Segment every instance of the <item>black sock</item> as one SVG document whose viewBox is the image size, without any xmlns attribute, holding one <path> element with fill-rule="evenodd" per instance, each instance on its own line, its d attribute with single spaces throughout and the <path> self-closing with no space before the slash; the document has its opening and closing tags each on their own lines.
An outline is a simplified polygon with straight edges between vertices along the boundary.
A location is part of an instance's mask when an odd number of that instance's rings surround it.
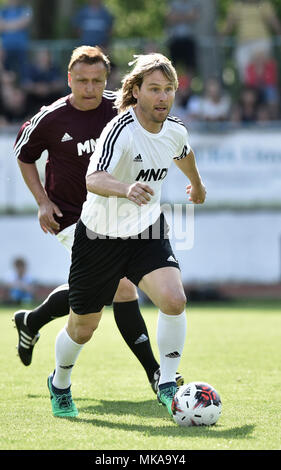
<svg viewBox="0 0 281 470">
<path fill-rule="evenodd" d="M 138 301 L 125 302 L 114 302 L 113 307 L 114 315 L 116 323 L 121 334 L 127 344 L 145 369 L 149 381 L 151 381 L 154 373 L 159 367 L 159 365 L 154 356 L 151 347 L 148 332 L 143 318 L 140 311 Z"/>
<path fill-rule="evenodd" d="M 53 291 L 49 295 L 45 301 L 35 309 L 30 312 L 27 317 L 27 325 L 31 332 L 35 334 L 38 330 L 51 321 L 55 318 L 61 317 L 67 315 L 69 312 L 69 288 L 67 284 L 58 287 Z"/>
</svg>

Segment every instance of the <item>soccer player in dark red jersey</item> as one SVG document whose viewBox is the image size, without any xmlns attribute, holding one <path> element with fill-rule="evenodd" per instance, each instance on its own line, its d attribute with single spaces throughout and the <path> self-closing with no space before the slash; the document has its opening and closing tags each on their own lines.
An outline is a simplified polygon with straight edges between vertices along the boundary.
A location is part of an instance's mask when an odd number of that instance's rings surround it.
<svg viewBox="0 0 281 470">
<path fill-rule="evenodd" d="M 86 198 L 86 189 L 85 178 L 90 156 L 93 152 L 96 142 L 105 126 L 117 113 L 114 107 L 115 93 L 105 90 L 107 78 L 110 71 L 110 63 L 99 47 L 81 46 L 73 51 L 68 68 L 68 84 L 71 90 L 71 94 L 60 99 L 48 106 L 44 107 L 31 119 L 23 124 L 17 136 L 15 144 L 15 152 L 24 181 L 37 202 L 39 223 L 44 232 L 54 234 L 70 252 L 73 242 L 75 226 Z M 156 394 L 160 374 L 159 365 L 152 352 L 147 329 L 139 308 L 136 287 L 125 277 L 120 282 L 113 301 L 113 308 L 115 320 L 124 339 L 144 368 L 153 390 Z M 14 318 L 19 336 L 18 351 L 21 360 L 27 367 L 31 362 L 34 345 L 39 338 L 39 330 L 54 318 L 69 314 L 68 284 L 56 288 L 39 307 L 30 311 L 21 310 L 15 313 Z M 43 187 L 35 164 L 45 149 L 49 152 L 45 170 L 45 187 Z M 182 377 L 177 375 L 178 386 L 183 383 Z"/>
</svg>

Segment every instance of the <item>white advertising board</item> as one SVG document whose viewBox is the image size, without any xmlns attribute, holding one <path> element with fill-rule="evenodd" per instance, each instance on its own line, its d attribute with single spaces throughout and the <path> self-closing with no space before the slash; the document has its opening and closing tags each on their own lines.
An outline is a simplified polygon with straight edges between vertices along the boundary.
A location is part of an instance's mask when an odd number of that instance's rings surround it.
<svg viewBox="0 0 281 470">
<path fill-rule="evenodd" d="M 193 132 L 190 137 L 190 142 L 195 152 L 199 170 L 207 189 L 206 208 L 264 206 L 262 207 L 281 205 L 281 131 L 271 131 L 261 130 L 243 130 L 220 133 Z M 35 202 L 23 182 L 13 151 L 15 137 L 2 135 L 0 139 L 0 209 L 10 208 L 20 210 L 35 207 Z M 187 179 L 178 169 L 176 165 L 172 165 L 163 183 L 162 200 L 166 202 L 186 203 L 185 188 L 187 184 Z M 38 162 L 38 167 L 43 179 L 46 154 L 44 154 Z"/>
</svg>

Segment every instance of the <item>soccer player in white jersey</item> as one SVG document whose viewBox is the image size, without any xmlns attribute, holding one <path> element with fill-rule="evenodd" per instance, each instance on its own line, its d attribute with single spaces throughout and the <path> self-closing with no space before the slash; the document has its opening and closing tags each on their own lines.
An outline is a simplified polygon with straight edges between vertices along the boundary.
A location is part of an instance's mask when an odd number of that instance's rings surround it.
<svg viewBox="0 0 281 470">
<path fill-rule="evenodd" d="M 167 407 L 169 414 L 173 415 L 172 405 L 176 387 L 175 376 L 184 347 L 186 332 L 186 299 L 181 279 L 180 270 L 167 237 L 166 223 L 160 208 L 161 185 L 173 160 L 189 180 L 186 190 L 190 201 L 196 204 L 204 203 L 206 191 L 197 168 L 193 151 L 190 147 L 186 128 L 180 120 L 169 116 L 178 84 L 176 72 L 170 61 L 160 53 L 137 56 L 132 71 L 125 77 L 116 103 L 120 112 L 104 129 L 89 163 L 86 180 L 88 192 L 76 230 L 69 279 L 69 289 L 70 313 L 67 326 L 58 335 L 56 341 L 56 369 L 48 378 L 53 415 L 58 416 L 77 416 L 78 412 L 71 395 L 71 371 L 85 343 L 89 341 L 98 326 L 104 306 L 111 303 L 120 279 L 125 276 L 146 293 L 158 309 L 157 340 L 160 358 L 160 377 L 157 397 L 159 402 Z"/>
<path fill-rule="evenodd" d="M 105 90 L 106 82 L 110 69 L 110 62 L 99 47 L 83 46 L 74 49 L 68 67 L 68 82 L 72 92 L 49 106 L 44 107 L 31 119 L 24 123 L 17 135 L 15 146 L 15 152 L 25 182 L 38 204 L 38 216 L 41 228 L 46 233 L 56 234 L 59 241 L 71 252 L 76 222 L 79 218 L 87 194 L 85 178 L 90 157 L 96 142 L 105 126 L 118 113 L 114 105 L 116 93 Z M 137 289 L 128 279 L 121 279 L 112 304 L 114 319 L 122 336 L 143 367 L 153 390 L 156 394 L 160 372 L 159 365 L 154 356 L 150 343 L 149 334 L 139 308 Z M 34 346 L 40 335 L 39 330 L 52 320 L 69 314 L 68 284 L 57 287 L 38 307 L 30 311 L 22 310 L 15 312 L 14 318 L 18 333 L 18 354 L 23 364 L 27 366 L 31 364 Z M 36 164 L 44 150 L 48 150 L 48 159 L 45 169 L 45 186 L 41 184 Z M 176 377 L 179 386 L 184 380 L 178 373 Z"/>
</svg>

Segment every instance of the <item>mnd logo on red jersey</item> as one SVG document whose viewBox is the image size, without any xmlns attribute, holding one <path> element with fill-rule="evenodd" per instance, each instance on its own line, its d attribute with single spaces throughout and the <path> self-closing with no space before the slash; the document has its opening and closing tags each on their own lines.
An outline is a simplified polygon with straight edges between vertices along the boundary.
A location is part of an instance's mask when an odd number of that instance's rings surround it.
<svg viewBox="0 0 281 470">
<path fill-rule="evenodd" d="M 89 154 L 94 152 L 96 144 L 96 140 L 92 139 L 88 139 L 83 143 L 79 142 L 77 145 L 77 147 L 78 155 L 81 156 L 85 153 Z"/>
</svg>

